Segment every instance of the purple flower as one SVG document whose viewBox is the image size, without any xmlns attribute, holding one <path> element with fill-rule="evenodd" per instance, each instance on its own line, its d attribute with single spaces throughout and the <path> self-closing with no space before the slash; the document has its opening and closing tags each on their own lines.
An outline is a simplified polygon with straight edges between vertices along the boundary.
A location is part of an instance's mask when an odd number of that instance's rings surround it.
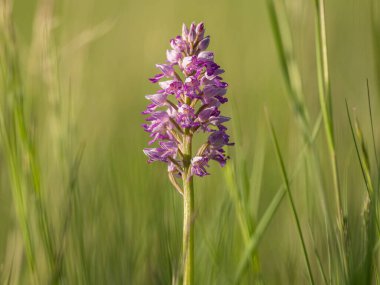
<svg viewBox="0 0 380 285">
<path fill-rule="evenodd" d="M 177 113 L 177 121 L 181 127 L 186 128 L 190 128 L 194 126 L 194 121 L 196 118 L 195 113 L 193 108 L 185 104 L 183 104 L 178 108 Z"/>
<path fill-rule="evenodd" d="M 215 85 L 206 85 L 204 89 L 204 95 L 207 97 L 211 97 L 224 96 L 226 94 L 227 90 L 225 88 L 221 88 Z"/>
<path fill-rule="evenodd" d="M 172 65 L 164 64 L 157 64 L 156 67 L 160 69 L 163 73 L 164 76 L 165 74 L 165 76 L 170 78 L 171 77 L 174 75 L 174 69 Z"/>
<path fill-rule="evenodd" d="M 170 43 L 171 47 L 178 52 L 183 52 L 187 49 L 187 45 L 185 40 L 183 40 L 181 36 L 177 36 L 177 37 L 171 40 Z"/>
<path fill-rule="evenodd" d="M 169 51 L 168 49 L 167 54 L 167 58 L 168 62 L 173 63 L 177 63 L 180 58 L 181 60 L 182 55 L 180 51 L 176 50 L 171 50 Z"/>
<path fill-rule="evenodd" d="M 203 123 L 207 122 L 213 113 L 217 112 L 217 108 L 214 106 L 209 106 L 211 107 L 206 107 L 198 113 L 198 120 L 202 123 Z M 203 105 L 206 106 L 208 105 Z"/>
<path fill-rule="evenodd" d="M 210 37 L 205 35 L 204 23 L 192 23 L 189 28 L 184 24 L 182 28 L 182 35 L 177 36 L 170 40 L 171 49 L 166 52 L 167 63 L 155 65 L 161 72 L 150 79 L 151 82 L 157 84 L 158 89 L 154 94 L 144 96 L 151 102 L 142 114 L 148 115 L 147 124 L 143 125 L 145 131 L 149 133 L 151 138 L 150 144 L 157 143 L 158 147 L 144 149 L 144 153 L 148 156 L 148 162 L 160 161 L 167 163 L 169 172 L 178 175 L 186 177 L 195 175 L 200 177 L 208 175 L 209 160 L 213 160 L 224 166 L 228 158 L 225 152 L 224 147 L 232 145 L 225 124 L 230 118 L 221 115 L 220 107 L 228 101 L 226 97 L 228 84 L 224 82 L 221 76 L 224 72 L 215 61 L 214 53 L 206 50 L 210 43 Z M 183 153 L 186 141 L 193 138 L 199 132 L 208 133 L 207 141 L 190 158 Z"/>
<path fill-rule="evenodd" d="M 199 60 L 208 61 L 213 61 L 214 59 L 214 53 L 209 51 L 203 51 L 199 53 L 198 58 Z"/>
<path fill-rule="evenodd" d="M 226 163 L 226 162 L 229 157 L 225 155 L 225 151 L 222 149 L 207 149 L 206 153 L 205 154 L 208 158 L 217 162 L 223 167 Z"/>
<path fill-rule="evenodd" d="M 191 161 L 191 171 L 192 175 L 196 175 L 201 177 L 209 174 L 206 169 L 207 166 L 208 168 L 208 161 L 207 157 L 197 156 L 195 156 Z"/>
<path fill-rule="evenodd" d="M 161 111 L 156 111 L 151 113 L 151 117 L 148 118 L 147 121 L 150 121 L 150 125 L 147 125 L 147 124 L 143 126 L 145 130 L 145 131 L 149 132 L 151 137 L 154 138 L 148 143 L 151 144 L 160 139 L 161 140 L 171 139 L 171 134 L 170 132 L 173 127 L 172 123 L 169 116 L 167 112 Z"/>
<path fill-rule="evenodd" d="M 211 134 L 208 139 L 208 142 L 212 148 L 217 149 L 223 148 L 226 145 L 231 145 L 229 142 L 229 136 L 225 133 L 224 129 L 223 131 L 216 131 L 212 133 Z"/>
</svg>

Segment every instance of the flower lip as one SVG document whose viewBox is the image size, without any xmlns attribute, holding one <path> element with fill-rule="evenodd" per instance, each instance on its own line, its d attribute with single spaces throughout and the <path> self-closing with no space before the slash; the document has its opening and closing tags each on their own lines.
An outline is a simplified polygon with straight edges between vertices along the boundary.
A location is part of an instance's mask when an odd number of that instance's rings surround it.
<svg viewBox="0 0 380 285">
<path fill-rule="evenodd" d="M 209 85 L 204 88 L 204 95 L 207 97 L 211 97 L 222 96 L 226 94 L 227 90 L 224 88 L 219 87 L 214 85 Z"/>
<path fill-rule="evenodd" d="M 215 131 L 209 136 L 208 141 L 211 147 L 218 149 L 219 149 L 226 145 L 230 145 L 229 140 L 229 136 L 224 132 L 226 131 Z"/>
<path fill-rule="evenodd" d="M 165 76 L 163 75 L 165 74 L 158 74 L 153 77 L 148 79 L 153 83 L 156 83 Z"/>
</svg>

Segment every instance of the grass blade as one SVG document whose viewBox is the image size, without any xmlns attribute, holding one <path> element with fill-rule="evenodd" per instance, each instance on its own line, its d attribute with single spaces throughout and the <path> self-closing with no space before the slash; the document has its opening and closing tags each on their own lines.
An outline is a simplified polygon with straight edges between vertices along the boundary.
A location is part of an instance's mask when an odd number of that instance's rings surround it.
<svg viewBox="0 0 380 285">
<path fill-rule="evenodd" d="M 310 279 L 311 283 L 315 285 L 314 279 L 306 246 L 299 218 L 299 216 L 296 209 L 293 197 L 290 186 L 290 184 L 288 176 L 284 162 L 282 156 L 275 131 L 273 126 L 269 118 L 268 116 L 268 122 L 270 126 L 272 137 L 276 150 L 277 157 L 280 165 L 283 178 L 285 183 L 286 189 L 288 195 L 292 210 L 296 223 L 298 232 L 302 245 L 302 247 Z"/>
<path fill-rule="evenodd" d="M 251 237 L 243 253 L 238 266 L 237 272 L 235 276 L 235 280 L 234 284 L 238 284 L 246 267 L 252 252 L 256 250 L 260 242 L 262 237 L 274 216 L 282 200 L 286 193 L 286 187 L 284 182 L 280 187 L 258 223 L 255 231 Z M 300 169 L 303 162 L 304 156 L 307 152 L 308 144 L 305 144 L 300 153 L 290 180 L 292 180 L 296 174 Z M 319 130 L 321 126 L 322 118 L 323 117 L 319 116 L 315 125 L 313 129 L 312 136 L 312 143 L 317 136 Z"/>
<path fill-rule="evenodd" d="M 270 204 L 266 210 L 263 216 L 257 225 L 256 230 L 253 235 L 250 239 L 245 249 L 242 257 L 238 267 L 235 279 L 235 284 L 238 284 L 252 252 L 256 250 L 259 243 L 268 226 L 269 225 L 281 202 L 286 193 L 286 189 L 280 189 L 276 194 L 272 200 Z"/>
</svg>

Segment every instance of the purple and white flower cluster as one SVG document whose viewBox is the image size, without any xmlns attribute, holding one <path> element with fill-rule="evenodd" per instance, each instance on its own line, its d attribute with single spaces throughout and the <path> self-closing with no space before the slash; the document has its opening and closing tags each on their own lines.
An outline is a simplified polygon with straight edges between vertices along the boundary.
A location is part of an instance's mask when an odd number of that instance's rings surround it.
<svg viewBox="0 0 380 285">
<path fill-rule="evenodd" d="M 182 175 L 184 167 L 184 156 L 183 152 L 185 136 L 192 136 L 199 131 L 209 133 L 207 141 L 201 146 L 196 154 L 191 158 L 190 175 L 204 176 L 208 174 L 207 169 L 209 160 L 214 160 L 224 166 L 228 158 L 225 153 L 224 146 L 233 144 L 229 142 L 229 137 L 226 133 L 227 129 L 223 124 L 231 119 L 221 115 L 219 107 L 228 101 L 225 96 L 228 84 L 222 81 L 221 75 L 224 71 L 214 61 L 214 53 L 206 50 L 210 41 L 210 36 L 204 36 L 205 31 L 203 23 L 196 24 L 192 23 L 189 28 L 183 25 L 182 36 L 178 36 L 170 41 L 171 49 L 167 51 L 167 63 L 155 65 L 161 72 L 149 80 L 153 83 L 158 83 L 160 89 L 154 94 L 145 96 L 151 102 L 143 113 L 150 116 L 146 119 L 148 123 L 143 126 L 146 132 L 150 133 L 151 140 L 149 144 L 157 142 L 159 146 L 155 148 L 147 148 L 143 151 L 149 158 L 148 162 L 158 161 L 167 162 L 169 173 Z"/>
</svg>

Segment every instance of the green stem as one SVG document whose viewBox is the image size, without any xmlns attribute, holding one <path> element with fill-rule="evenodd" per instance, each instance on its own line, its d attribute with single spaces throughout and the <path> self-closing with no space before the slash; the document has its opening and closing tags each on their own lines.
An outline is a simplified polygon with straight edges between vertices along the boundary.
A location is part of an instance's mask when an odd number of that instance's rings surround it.
<svg viewBox="0 0 380 285">
<path fill-rule="evenodd" d="M 316 21 L 316 36 L 317 64 L 318 74 L 319 96 L 325 131 L 330 157 L 333 179 L 333 183 L 335 191 L 338 216 L 337 218 L 340 248 L 342 259 L 342 266 L 345 278 L 347 278 L 348 274 L 348 254 L 347 249 L 348 239 L 347 230 L 346 211 L 343 206 L 343 201 L 340 187 L 338 167 L 334 134 L 334 126 L 332 112 L 332 102 L 327 53 L 327 40 L 325 18 L 325 9 L 324 0 L 315 0 L 317 13 Z"/>
<path fill-rule="evenodd" d="M 192 137 L 187 130 L 183 138 L 184 169 L 183 178 L 183 196 L 184 202 L 183 229 L 183 269 L 184 267 L 183 284 L 186 285 L 193 285 L 194 253 L 194 232 L 193 225 L 194 199 L 193 178 L 190 173 L 190 167 L 192 152 Z"/>
<path fill-rule="evenodd" d="M 304 255 L 309 275 L 311 284 L 314 285 L 315 283 L 313 275 L 310 261 L 302 229 L 301 224 L 299 217 L 290 187 L 290 183 L 286 169 L 285 165 L 280 149 L 276 134 L 273 126 L 268 117 L 268 121 L 270 126 L 271 131 L 273 140 L 276 150 L 277 157 L 280 165 L 282 174 L 288 195 L 292 210 L 301 242 Z"/>
</svg>

